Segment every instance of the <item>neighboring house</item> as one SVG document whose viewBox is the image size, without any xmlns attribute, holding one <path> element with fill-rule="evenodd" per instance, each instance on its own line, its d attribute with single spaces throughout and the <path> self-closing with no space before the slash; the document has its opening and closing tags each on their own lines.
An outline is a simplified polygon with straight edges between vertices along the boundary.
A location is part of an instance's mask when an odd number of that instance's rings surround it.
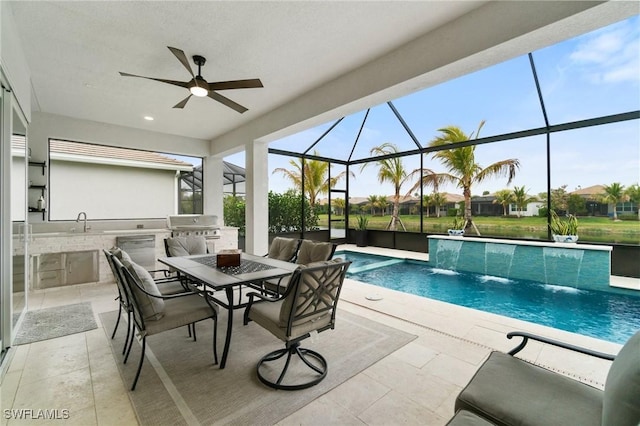
<svg viewBox="0 0 640 426">
<path fill-rule="evenodd" d="M 57 140 L 51 140 L 49 146 L 49 163 L 50 173 L 48 191 L 50 220 L 75 220 L 79 212 L 84 211 L 90 219 L 137 219 L 162 218 L 178 212 L 178 184 L 180 172 L 192 170 L 194 165 L 153 152 Z M 30 195 L 29 206 L 34 203 Z"/>
<path fill-rule="evenodd" d="M 515 203 L 511 203 L 508 208 L 508 215 L 527 217 L 539 216 L 539 212 L 540 208 L 544 207 L 540 200 L 536 200 L 527 204 L 523 209 L 519 211 L 517 206 Z"/>
<path fill-rule="evenodd" d="M 585 206 L 588 216 L 613 216 L 613 212 L 614 206 L 607 203 L 603 203 L 602 199 L 605 194 L 605 185 L 594 185 L 584 188 L 578 189 L 569 193 L 569 195 L 578 195 L 585 200 Z M 621 213 L 620 209 L 618 213 Z"/>
<path fill-rule="evenodd" d="M 503 206 L 494 202 L 496 198 L 494 195 L 484 195 L 482 196 L 472 196 L 471 202 L 472 210 L 472 214 L 476 216 L 503 216 L 504 212 L 503 210 Z M 506 214 L 510 214 L 508 210 Z"/>
</svg>

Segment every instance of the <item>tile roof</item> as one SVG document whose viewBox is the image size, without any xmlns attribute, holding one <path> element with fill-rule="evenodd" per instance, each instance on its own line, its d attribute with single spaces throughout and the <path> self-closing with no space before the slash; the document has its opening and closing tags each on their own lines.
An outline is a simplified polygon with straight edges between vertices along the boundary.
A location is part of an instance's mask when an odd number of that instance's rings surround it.
<svg viewBox="0 0 640 426">
<path fill-rule="evenodd" d="M 50 140 L 49 148 L 51 153 L 75 155 L 106 158 L 113 159 L 120 159 L 153 163 L 172 165 L 183 167 L 186 166 L 193 166 L 192 164 L 163 155 L 155 152 L 92 144 L 55 140 Z"/>
</svg>

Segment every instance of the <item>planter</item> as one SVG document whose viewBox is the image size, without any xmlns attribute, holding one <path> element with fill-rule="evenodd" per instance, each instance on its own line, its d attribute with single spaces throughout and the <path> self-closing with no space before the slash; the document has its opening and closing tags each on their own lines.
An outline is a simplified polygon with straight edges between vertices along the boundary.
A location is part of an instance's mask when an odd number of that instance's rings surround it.
<svg viewBox="0 0 640 426">
<path fill-rule="evenodd" d="M 359 247 L 366 247 L 368 244 L 368 239 L 367 230 L 355 230 L 355 236 L 356 246 Z"/>
<path fill-rule="evenodd" d="M 578 235 L 555 235 L 554 233 L 553 238 L 555 242 L 564 243 L 576 243 L 578 240 Z"/>
<path fill-rule="evenodd" d="M 451 236 L 463 236 L 464 234 L 464 229 L 448 229 L 448 234 Z"/>
</svg>

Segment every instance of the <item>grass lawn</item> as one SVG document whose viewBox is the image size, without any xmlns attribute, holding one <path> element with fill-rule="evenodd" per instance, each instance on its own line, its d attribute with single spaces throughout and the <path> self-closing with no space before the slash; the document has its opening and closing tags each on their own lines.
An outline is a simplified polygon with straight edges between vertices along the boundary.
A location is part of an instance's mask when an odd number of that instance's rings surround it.
<svg viewBox="0 0 640 426">
<path fill-rule="evenodd" d="M 579 217 L 579 233 L 581 241 L 610 242 L 640 244 L 640 222 L 626 220 L 614 221 L 606 217 Z M 474 222 L 482 235 L 528 238 L 539 238 L 546 239 L 547 233 L 547 223 L 545 217 L 509 217 L 493 216 L 491 217 L 473 217 Z M 453 219 L 449 217 L 424 217 L 424 231 L 430 233 L 446 233 Z M 369 220 L 368 229 L 386 230 L 392 216 L 376 216 L 366 215 Z M 420 232 L 420 215 L 401 215 L 400 219 L 408 232 Z M 327 227 L 327 215 L 320 215 L 320 226 Z M 357 215 L 351 215 L 350 220 L 350 227 L 354 229 L 357 219 Z M 333 228 L 343 228 L 345 223 L 333 222 Z M 344 219 L 344 217 L 333 215 L 331 220 Z M 399 225 L 398 230 L 403 230 Z"/>
</svg>

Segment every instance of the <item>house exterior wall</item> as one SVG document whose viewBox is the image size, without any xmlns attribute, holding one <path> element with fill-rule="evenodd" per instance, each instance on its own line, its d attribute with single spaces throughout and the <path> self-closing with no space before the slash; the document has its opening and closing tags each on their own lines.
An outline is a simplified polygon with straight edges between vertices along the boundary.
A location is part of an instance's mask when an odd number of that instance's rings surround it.
<svg viewBox="0 0 640 426">
<path fill-rule="evenodd" d="M 50 220 L 75 220 L 79 212 L 84 211 L 90 220 L 101 219 L 138 219 L 161 218 L 177 213 L 176 178 L 176 170 L 163 170 L 52 160 L 49 168 L 50 172 Z"/>
<path fill-rule="evenodd" d="M 518 215 L 526 217 L 531 217 L 538 216 L 540 207 L 545 207 L 538 201 L 527 204 L 526 209 L 519 212 L 515 204 L 509 204 L 508 214 L 516 216 Z"/>
</svg>

